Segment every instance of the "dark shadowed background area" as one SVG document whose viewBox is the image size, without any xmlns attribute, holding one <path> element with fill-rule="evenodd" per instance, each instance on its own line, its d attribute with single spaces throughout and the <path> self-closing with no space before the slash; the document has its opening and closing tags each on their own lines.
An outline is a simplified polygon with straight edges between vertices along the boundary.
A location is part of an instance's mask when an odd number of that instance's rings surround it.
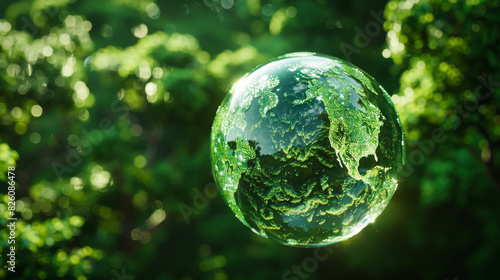
<svg viewBox="0 0 500 280">
<path fill-rule="evenodd" d="M 50 0 L 17 1 L 9 0 L 0 2 L 0 232 L 0 279 L 171 279 L 258 280 L 353 279 L 495 279 L 499 277 L 500 237 L 500 2 L 492 0 L 437 0 L 377 1 L 192 0 L 180 1 L 120 0 L 102 1 Z M 237 220 L 215 190 L 209 156 L 209 135 L 215 112 L 231 85 L 248 71 L 274 57 L 294 51 L 317 52 L 349 60 L 372 75 L 388 91 L 400 115 L 405 130 L 407 157 L 396 194 L 383 214 L 359 234 L 339 245 L 318 250 L 288 247 L 257 236 Z M 16 200 L 16 273 L 7 270 L 9 249 L 8 166 L 15 166 Z"/>
</svg>

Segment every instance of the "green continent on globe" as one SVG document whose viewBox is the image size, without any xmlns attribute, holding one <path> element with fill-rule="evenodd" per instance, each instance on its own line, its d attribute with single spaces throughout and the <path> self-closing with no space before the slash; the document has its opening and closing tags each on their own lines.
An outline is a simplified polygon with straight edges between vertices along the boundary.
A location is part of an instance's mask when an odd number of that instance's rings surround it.
<svg viewBox="0 0 500 280">
<path fill-rule="evenodd" d="M 287 245 L 298 246 L 322 246 L 342 241 L 356 234 L 379 215 L 388 204 L 397 187 L 397 174 L 402 167 L 405 153 L 402 128 L 396 111 L 387 93 L 373 78 L 353 65 L 337 58 L 309 53 L 293 53 L 278 58 L 254 70 L 242 78 L 235 84 L 217 112 L 212 129 L 211 142 L 212 166 L 216 182 L 224 199 L 240 221 L 262 236 L 271 238 Z"/>
</svg>

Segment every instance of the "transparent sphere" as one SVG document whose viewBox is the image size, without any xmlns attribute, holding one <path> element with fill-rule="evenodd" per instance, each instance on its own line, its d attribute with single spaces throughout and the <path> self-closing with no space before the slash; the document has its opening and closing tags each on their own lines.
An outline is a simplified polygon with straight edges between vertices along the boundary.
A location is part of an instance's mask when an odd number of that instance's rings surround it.
<svg viewBox="0 0 500 280">
<path fill-rule="evenodd" d="M 287 245 L 307 247 L 326 245 L 344 240 L 356 234 L 379 215 L 388 204 L 397 187 L 397 174 L 403 165 L 404 153 L 403 131 L 396 111 L 386 91 L 369 75 L 352 64 L 337 58 L 311 53 L 292 53 L 278 58 L 251 71 L 235 84 L 217 111 L 211 133 L 211 151 L 212 167 L 217 184 L 224 199 L 240 221 L 257 233 Z"/>
</svg>

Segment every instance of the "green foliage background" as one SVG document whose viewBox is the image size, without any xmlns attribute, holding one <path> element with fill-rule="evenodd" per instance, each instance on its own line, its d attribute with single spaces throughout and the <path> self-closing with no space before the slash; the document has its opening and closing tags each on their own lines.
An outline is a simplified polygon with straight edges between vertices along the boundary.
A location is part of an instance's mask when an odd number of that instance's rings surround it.
<svg viewBox="0 0 500 280">
<path fill-rule="evenodd" d="M 499 149 L 500 129 L 500 1 L 489 0 L 326 1 L 258 0 L 151 1 L 147 0 L 76 1 L 68 0 L 1 1 L 0 7 L 0 163 L 2 186 L 0 193 L 0 279 L 133 279 L 198 279 L 496 279 L 500 252 L 500 153 Z M 308 257 L 314 257 L 314 250 L 289 247 L 259 237 L 242 225 L 213 190 L 209 156 L 209 134 L 214 114 L 229 88 L 240 76 L 269 59 L 293 51 L 313 51 L 347 59 L 373 75 L 392 96 L 406 131 L 407 163 L 394 199 L 378 220 L 356 236 L 336 247 L 326 260 L 317 262 L 319 267 L 302 275 L 286 272 L 302 266 Z M 8 251 L 6 170 L 9 165 L 16 165 L 17 262 L 15 275 L 6 270 L 6 255 Z"/>
</svg>

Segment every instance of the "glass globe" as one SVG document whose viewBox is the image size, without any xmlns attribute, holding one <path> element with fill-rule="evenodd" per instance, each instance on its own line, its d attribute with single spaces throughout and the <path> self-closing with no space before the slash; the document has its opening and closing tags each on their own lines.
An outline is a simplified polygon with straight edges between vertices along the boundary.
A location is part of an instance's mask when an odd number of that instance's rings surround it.
<svg viewBox="0 0 500 280">
<path fill-rule="evenodd" d="M 259 235 L 273 239 L 286 245 L 306 247 L 326 245 L 342 241 L 356 234 L 377 218 L 388 204 L 397 187 L 397 176 L 404 163 L 404 150 L 403 131 L 396 111 L 386 91 L 369 75 L 350 63 L 337 58 L 313 53 L 292 53 L 280 57 L 258 67 L 240 79 L 233 87 L 219 108 L 212 127 L 211 142 L 212 167 L 217 185 L 224 199 L 239 220 Z"/>
</svg>

